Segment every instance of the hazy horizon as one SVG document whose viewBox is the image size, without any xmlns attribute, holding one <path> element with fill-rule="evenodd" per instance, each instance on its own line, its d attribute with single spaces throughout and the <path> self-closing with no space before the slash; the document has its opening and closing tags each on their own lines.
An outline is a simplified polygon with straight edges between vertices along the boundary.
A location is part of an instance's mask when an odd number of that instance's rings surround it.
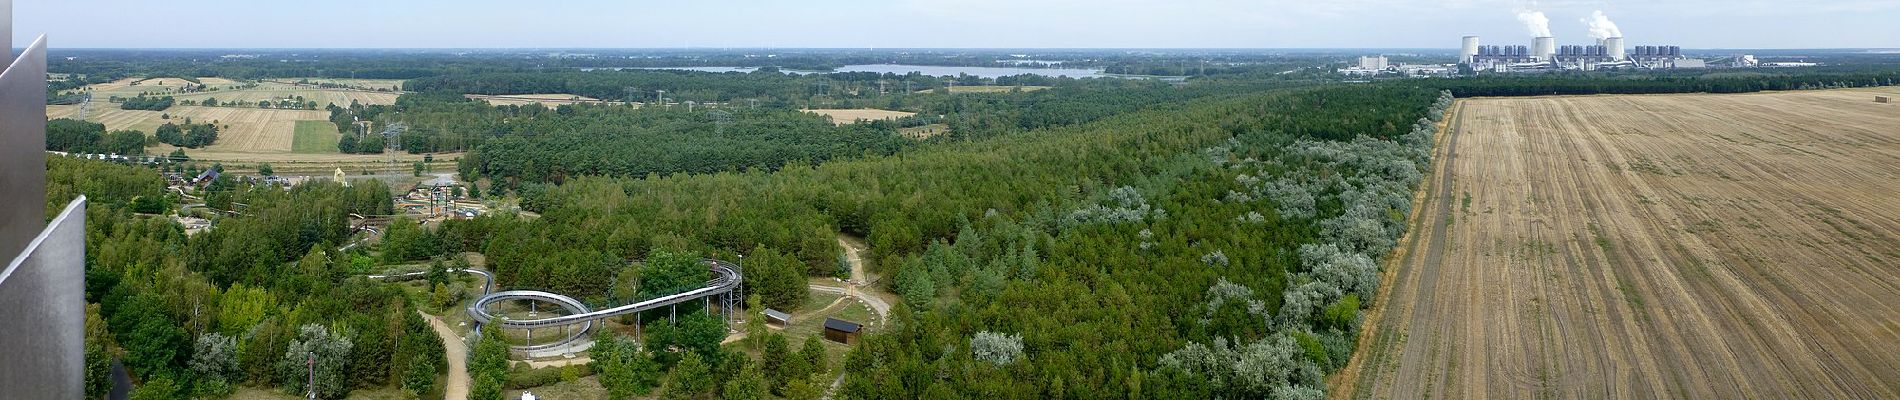
<svg viewBox="0 0 1900 400">
<path fill-rule="evenodd" d="M 320 10 L 305 4 L 219 0 L 155 2 L 132 0 L 82 0 L 57 2 L 27 1 L 15 3 L 16 48 L 45 32 L 53 48 L 184 49 L 870 49 L 1452 49 L 1465 34 L 1483 36 L 1486 44 L 1526 44 L 1535 29 L 1519 19 L 1521 12 L 1538 11 L 1547 16 L 1547 29 L 1563 44 L 1589 44 L 1594 26 L 1586 20 L 1599 10 L 1621 30 L 1629 45 L 1667 44 L 1700 49 L 1900 49 L 1900 33 L 1888 27 L 1900 17 L 1900 1 L 1852 0 L 1829 1 L 1707 0 L 1633 2 L 1571 0 L 1532 2 L 1506 0 L 1350 0 L 1321 3 L 1220 0 L 1056 0 L 1025 2 L 997 0 L 931 1 L 815 0 L 793 3 L 751 0 L 646 4 L 594 1 L 535 4 L 489 0 L 389 2 L 346 0 L 328 3 Z"/>
</svg>

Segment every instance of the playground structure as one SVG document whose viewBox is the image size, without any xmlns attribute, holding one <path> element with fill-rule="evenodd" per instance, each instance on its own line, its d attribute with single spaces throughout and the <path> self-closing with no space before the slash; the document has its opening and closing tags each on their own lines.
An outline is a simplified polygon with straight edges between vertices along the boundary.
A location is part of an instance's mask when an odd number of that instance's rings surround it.
<svg viewBox="0 0 1900 400">
<path fill-rule="evenodd" d="M 479 337 L 481 325 L 492 323 L 503 329 L 520 329 L 529 330 L 579 325 L 580 329 L 560 340 L 546 344 L 511 346 L 515 351 L 530 351 L 561 347 L 585 338 L 597 321 L 605 318 L 654 310 L 669 307 L 669 319 L 676 317 L 678 304 L 694 300 L 705 301 L 705 311 L 712 312 L 712 301 L 716 297 L 720 300 L 719 311 L 729 322 L 738 316 L 736 312 L 744 298 L 742 268 L 737 264 L 715 259 L 701 259 L 715 276 L 700 288 L 646 300 L 597 310 L 590 309 L 585 303 L 566 295 L 536 290 L 522 290 L 494 291 L 494 275 L 484 271 L 469 269 L 453 269 L 448 271 L 482 275 L 485 279 L 482 297 L 475 299 L 465 310 L 476 324 L 471 338 Z M 486 309 L 489 305 L 510 300 L 524 300 L 554 303 L 566 311 L 567 315 L 533 319 L 513 319 L 495 315 Z M 427 275 L 428 270 L 410 273 L 366 276 L 371 279 L 412 278 Z"/>
</svg>

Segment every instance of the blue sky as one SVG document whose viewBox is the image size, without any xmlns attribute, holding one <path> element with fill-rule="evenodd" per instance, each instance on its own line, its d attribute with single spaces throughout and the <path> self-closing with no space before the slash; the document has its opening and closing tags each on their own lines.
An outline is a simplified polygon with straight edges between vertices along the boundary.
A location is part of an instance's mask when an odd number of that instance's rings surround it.
<svg viewBox="0 0 1900 400">
<path fill-rule="evenodd" d="M 1621 27 L 1629 45 L 1670 44 L 1696 48 L 1900 48 L 1900 0 L 1492 0 L 804 0 L 800 1 L 734 0 L 617 1 L 599 0 L 378 0 L 285 1 L 263 0 L 15 0 L 16 45 L 23 45 L 37 33 L 47 33 L 52 47 L 183 48 L 423 48 L 562 47 L 661 48 L 686 47 L 821 47 L 1226 48 L 1455 48 L 1462 35 L 1484 35 L 1487 45 L 1528 43 L 1526 29 L 1515 16 L 1519 10 L 1538 10 L 1548 15 L 1552 32 L 1565 44 L 1589 43 L 1583 18 L 1600 9 Z"/>
</svg>

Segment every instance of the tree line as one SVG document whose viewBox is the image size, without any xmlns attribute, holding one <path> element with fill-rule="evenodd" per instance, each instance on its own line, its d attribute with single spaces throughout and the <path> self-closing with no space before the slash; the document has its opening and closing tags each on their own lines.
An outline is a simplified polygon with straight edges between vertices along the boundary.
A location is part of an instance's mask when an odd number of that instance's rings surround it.
<svg viewBox="0 0 1900 400">
<path fill-rule="evenodd" d="M 188 117 L 181 124 L 168 122 L 155 129 L 154 136 L 159 142 L 185 148 L 197 148 L 207 146 L 215 142 L 218 137 L 219 125 L 215 122 L 200 124 L 192 123 Z"/>
<path fill-rule="evenodd" d="M 143 155 L 147 138 L 144 133 L 134 130 L 118 130 L 108 132 L 104 125 L 99 123 L 63 118 L 48 120 L 46 131 L 46 150 L 74 153 L 95 154 Z"/>
<path fill-rule="evenodd" d="M 214 184 L 211 206 L 227 209 L 242 203 L 245 216 L 217 217 L 217 228 L 189 237 L 169 218 L 132 215 L 132 208 L 143 199 L 165 197 L 165 182 L 153 169 L 55 157 L 48 160 L 49 209 L 81 193 L 94 200 L 88 206 L 87 296 L 86 383 L 88 398 L 105 394 L 114 358 L 122 360 L 136 383 L 135 398 L 220 397 L 239 385 L 283 388 L 288 393 L 303 393 L 308 357 L 316 355 L 317 393 L 323 398 L 340 398 L 351 389 L 401 385 L 415 392 L 426 391 L 445 364 L 440 342 L 398 288 L 347 280 L 368 266 L 362 254 L 330 250 L 348 235 L 344 214 L 388 212 L 388 188 L 372 183 L 347 188 L 327 182 L 303 185 L 291 191 L 243 185 L 226 177 Z"/>
<path fill-rule="evenodd" d="M 1457 78 L 1436 78 L 1424 81 L 1424 85 L 1450 91 L 1460 97 L 1613 94 L 1688 93 L 1744 93 L 1772 91 L 1887 86 L 1900 82 L 1900 71 L 1890 66 L 1872 65 L 1850 65 L 1844 66 L 1741 72 L 1664 71 L 1649 73 L 1580 73 L 1549 75 L 1491 75 Z"/>
<path fill-rule="evenodd" d="M 121 98 L 115 97 L 108 99 L 109 101 L 118 102 L 121 109 L 130 110 L 163 111 L 173 106 L 177 101 L 171 96 L 150 97 L 141 95 L 136 97 L 126 98 Z"/>
</svg>

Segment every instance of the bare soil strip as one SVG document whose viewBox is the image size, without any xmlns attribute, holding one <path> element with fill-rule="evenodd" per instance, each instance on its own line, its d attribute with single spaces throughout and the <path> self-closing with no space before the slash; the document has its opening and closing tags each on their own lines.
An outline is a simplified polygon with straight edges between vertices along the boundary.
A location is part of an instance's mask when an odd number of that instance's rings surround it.
<svg viewBox="0 0 1900 400">
<path fill-rule="evenodd" d="M 1872 103 L 1872 94 L 1900 91 L 1883 89 L 1718 95 L 1599 96 L 1464 100 L 1443 148 L 1413 237 L 1388 279 L 1359 355 L 1335 380 L 1337 398 L 1900 398 L 1900 300 L 1900 143 L 1900 106 Z"/>
</svg>

